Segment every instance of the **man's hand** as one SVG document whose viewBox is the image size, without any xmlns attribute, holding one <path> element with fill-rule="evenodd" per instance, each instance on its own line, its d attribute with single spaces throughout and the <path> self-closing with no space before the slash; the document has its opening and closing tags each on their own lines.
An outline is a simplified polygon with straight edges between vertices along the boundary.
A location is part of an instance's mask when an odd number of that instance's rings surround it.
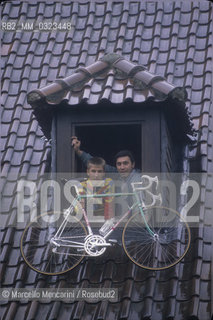
<svg viewBox="0 0 213 320">
<path fill-rule="evenodd" d="M 80 155 L 84 152 L 80 150 L 81 143 L 76 136 L 72 136 L 71 139 L 71 144 L 74 149 L 76 153 L 76 154 L 80 156 Z"/>
</svg>

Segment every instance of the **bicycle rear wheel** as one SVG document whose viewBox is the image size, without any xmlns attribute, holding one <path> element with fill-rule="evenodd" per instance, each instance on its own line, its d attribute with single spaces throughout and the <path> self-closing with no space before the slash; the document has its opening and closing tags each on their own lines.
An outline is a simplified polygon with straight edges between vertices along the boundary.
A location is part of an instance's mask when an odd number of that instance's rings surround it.
<svg viewBox="0 0 213 320">
<path fill-rule="evenodd" d="M 52 240 L 61 224 L 65 220 L 65 215 L 62 213 L 51 212 L 39 216 L 34 220 L 28 224 L 23 233 L 21 239 L 21 253 L 25 261 L 31 269 L 39 273 L 49 275 L 55 275 L 62 274 L 75 268 L 81 261 L 84 257 L 84 251 L 83 246 L 85 237 L 87 236 L 87 232 L 83 224 L 74 216 L 68 218 L 64 229 L 58 242 L 60 246 L 55 245 L 51 240 Z M 82 245 L 82 248 L 78 248 L 81 246 L 71 246 L 69 241 L 75 241 Z"/>
<path fill-rule="evenodd" d="M 124 228 L 122 236 L 122 241 L 124 249 L 127 255 L 131 260 L 133 262 L 140 267 L 151 270 L 161 270 L 169 268 L 173 266 L 182 260 L 186 254 L 189 248 L 191 239 L 190 230 L 188 225 L 175 210 L 163 207 L 151 207 L 143 210 L 147 222 L 154 235 L 150 233 L 144 222 L 143 216 L 139 213 L 134 214 L 127 222 Z"/>
</svg>

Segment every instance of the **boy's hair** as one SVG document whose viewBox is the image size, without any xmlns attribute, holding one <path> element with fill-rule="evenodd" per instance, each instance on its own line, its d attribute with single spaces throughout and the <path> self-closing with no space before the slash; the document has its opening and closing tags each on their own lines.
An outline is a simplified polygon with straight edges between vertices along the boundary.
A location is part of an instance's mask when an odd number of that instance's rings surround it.
<svg viewBox="0 0 213 320">
<path fill-rule="evenodd" d="M 104 159 L 100 157 L 92 157 L 94 158 L 90 158 L 87 162 L 87 169 L 91 166 L 89 165 L 94 165 L 103 166 L 104 169 L 106 163 Z"/>
<path fill-rule="evenodd" d="M 118 158 L 120 157 L 124 157 L 128 156 L 133 164 L 135 161 L 134 157 L 131 151 L 127 150 L 122 150 L 118 152 L 115 156 L 115 163 L 116 163 Z"/>
</svg>

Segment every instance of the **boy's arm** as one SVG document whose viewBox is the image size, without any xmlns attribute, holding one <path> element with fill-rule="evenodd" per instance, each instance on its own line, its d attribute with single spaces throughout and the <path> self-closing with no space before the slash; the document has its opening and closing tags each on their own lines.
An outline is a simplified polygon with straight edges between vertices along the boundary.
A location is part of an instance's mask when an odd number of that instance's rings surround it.
<svg viewBox="0 0 213 320">
<path fill-rule="evenodd" d="M 114 197 L 110 196 L 112 197 L 106 197 L 104 203 L 104 214 L 105 220 L 111 219 L 113 216 L 114 218 L 115 212 L 114 213 L 115 208 Z M 111 179 L 107 179 L 107 188 L 106 195 L 107 193 L 111 194 L 115 192 L 114 184 L 112 180 Z"/>
</svg>

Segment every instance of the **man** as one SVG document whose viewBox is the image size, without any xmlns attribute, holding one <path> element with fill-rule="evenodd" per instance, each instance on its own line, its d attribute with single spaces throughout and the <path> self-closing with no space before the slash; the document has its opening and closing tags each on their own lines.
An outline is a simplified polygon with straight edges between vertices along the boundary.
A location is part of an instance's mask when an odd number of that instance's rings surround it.
<svg viewBox="0 0 213 320">
<path fill-rule="evenodd" d="M 132 188 L 131 183 L 133 182 L 137 182 L 141 181 L 141 174 L 135 170 L 135 162 L 134 158 L 132 154 L 129 150 L 122 150 L 115 155 L 115 160 L 116 168 L 112 166 L 106 164 L 105 167 L 105 171 L 107 172 L 114 173 L 118 172 L 118 177 L 120 181 L 120 187 L 122 192 L 124 193 L 128 192 L 132 193 Z M 80 149 L 81 143 L 76 136 L 71 137 L 72 145 L 76 153 L 84 164 L 87 166 L 87 162 L 93 156 Z M 128 197 L 127 201 L 130 206 L 132 202 L 132 201 L 131 197 Z"/>
</svg>

